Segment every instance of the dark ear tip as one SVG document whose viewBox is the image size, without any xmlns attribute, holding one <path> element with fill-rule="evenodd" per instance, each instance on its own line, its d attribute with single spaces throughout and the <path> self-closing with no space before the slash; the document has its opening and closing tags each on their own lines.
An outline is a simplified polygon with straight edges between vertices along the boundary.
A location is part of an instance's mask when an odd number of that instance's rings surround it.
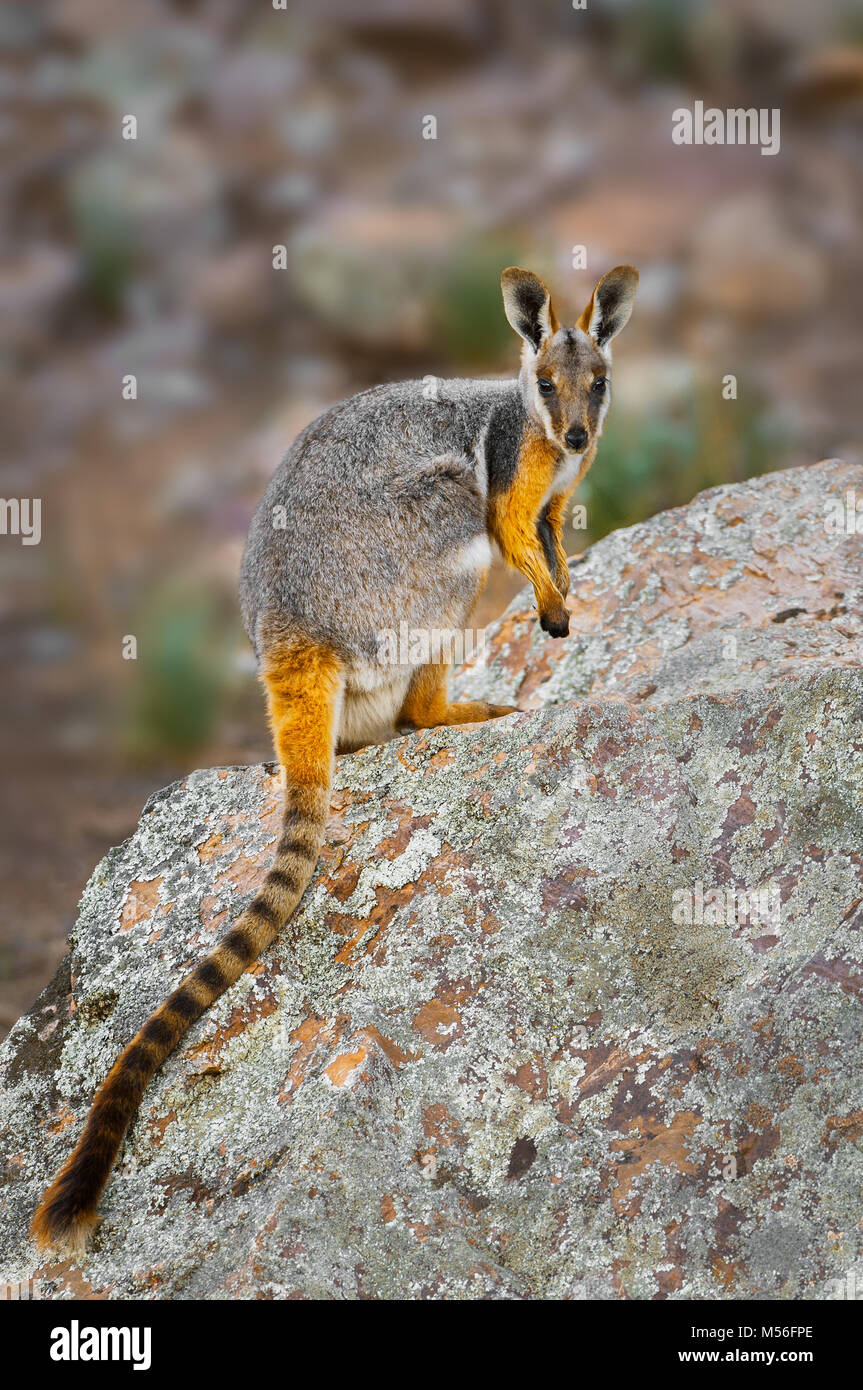
<svg viewBox="0 0 863 1390">
<path fill-rule="evenodd" d="M 615 267 L 603 278 L 608 279 L 614 278 L 629 282 L 635 287 L 638 283 L 640 278 L 638 269 L 633 264 L 625 263 Z"/>
<path fill-rule="evenodd" d="M 501 272 L 501 285 L 522 278 L 529 273 L 522 268 L 514 265 L 510 265 Z"/>
</svg>

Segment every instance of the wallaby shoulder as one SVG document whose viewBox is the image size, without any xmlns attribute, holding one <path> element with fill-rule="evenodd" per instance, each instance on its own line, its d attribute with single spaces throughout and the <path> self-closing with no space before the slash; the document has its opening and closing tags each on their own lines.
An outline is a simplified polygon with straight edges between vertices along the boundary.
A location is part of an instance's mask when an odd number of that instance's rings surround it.
<svg viewBox="0 0 863 1390">
<path fill-rule="evenodd" d="M 520 406 L 518 380 L 426 378 L 389 384 L 360 393 L 331 407 L 309 425 L 293 443 L 273 477 L 251 525 L 241 570 L 240 596 L 245 626 L 256 652 L 261 648 L 260 626 L 263 616 L 276 612 L 301 630 L 350 654 L 373 647 L 376 630 L 393 626 L 393 611 L 398 608 L 417 625 L 433 625 L 431 613 L 443 589 L 463 582 L 452 578 L 453 557 L 486 533 L 488 481 L 487 457 L 493 457 L 497 474 L 514 465 Z"/>
</svg>

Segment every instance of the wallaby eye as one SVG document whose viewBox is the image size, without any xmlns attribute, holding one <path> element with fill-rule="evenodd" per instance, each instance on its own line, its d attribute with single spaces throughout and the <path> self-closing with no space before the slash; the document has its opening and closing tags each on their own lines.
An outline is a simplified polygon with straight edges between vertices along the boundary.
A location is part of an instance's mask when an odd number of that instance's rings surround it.
<svg viewBox="0 0 863 1390">
<path fill-rule="evenodd" d="M 550 379 L 543 377 L 539 377 L 537 380 L 538 389 L 541 395 L 548 396 L 554 392 L 555 388 L 553 383 Z"/>
<path fill-rule="evenodd" d="M 594 381 L 591 388 L 594 393 L 598 395 L 603 395 L 606 390 L 608 382 L 607 378 L 604 376 L 599 376 Z"/>
</svg>

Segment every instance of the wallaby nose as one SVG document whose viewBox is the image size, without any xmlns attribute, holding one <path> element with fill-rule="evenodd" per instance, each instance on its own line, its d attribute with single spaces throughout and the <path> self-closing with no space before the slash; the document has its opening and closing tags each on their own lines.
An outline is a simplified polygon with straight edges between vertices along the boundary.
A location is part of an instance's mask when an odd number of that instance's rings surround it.
<svg viewBox="0 0 863 1390">
<path fill-rule="evenodd" d="M 580 452 L 585 448 L 588 438 L 587 431 L 581 426 L 571 426 L 567 431 L 565 435 L 565 440 L 568 447 L 576 452 Z"/>
</svg>

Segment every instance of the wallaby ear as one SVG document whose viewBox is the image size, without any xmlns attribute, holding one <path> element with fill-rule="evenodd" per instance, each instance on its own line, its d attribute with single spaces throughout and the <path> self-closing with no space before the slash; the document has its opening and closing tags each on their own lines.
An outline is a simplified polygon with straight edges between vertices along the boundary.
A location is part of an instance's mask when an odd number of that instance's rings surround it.
<svg viewBox="0 0 863 1390">
<path fill-rule="evenodd" d="M 599 280 L 588 303 L 578 321 L 578 326 L 590 336 L 599 348 L 604 348 L 629 320 L 640 274 L 633 265 L 622 265 L 614 268 Z"/>
<path fill-rule="evenodd" d="M 501 286 L 506 317 L 511 326 L 529 345 L 534 351 L 538 351 L 543 341 L 558 330 L 559 324 L 551 304 L 549 291 L 540 279 L 533 273 L 519 267 L 511 266 L 502 271 Z"/>
</svg>

